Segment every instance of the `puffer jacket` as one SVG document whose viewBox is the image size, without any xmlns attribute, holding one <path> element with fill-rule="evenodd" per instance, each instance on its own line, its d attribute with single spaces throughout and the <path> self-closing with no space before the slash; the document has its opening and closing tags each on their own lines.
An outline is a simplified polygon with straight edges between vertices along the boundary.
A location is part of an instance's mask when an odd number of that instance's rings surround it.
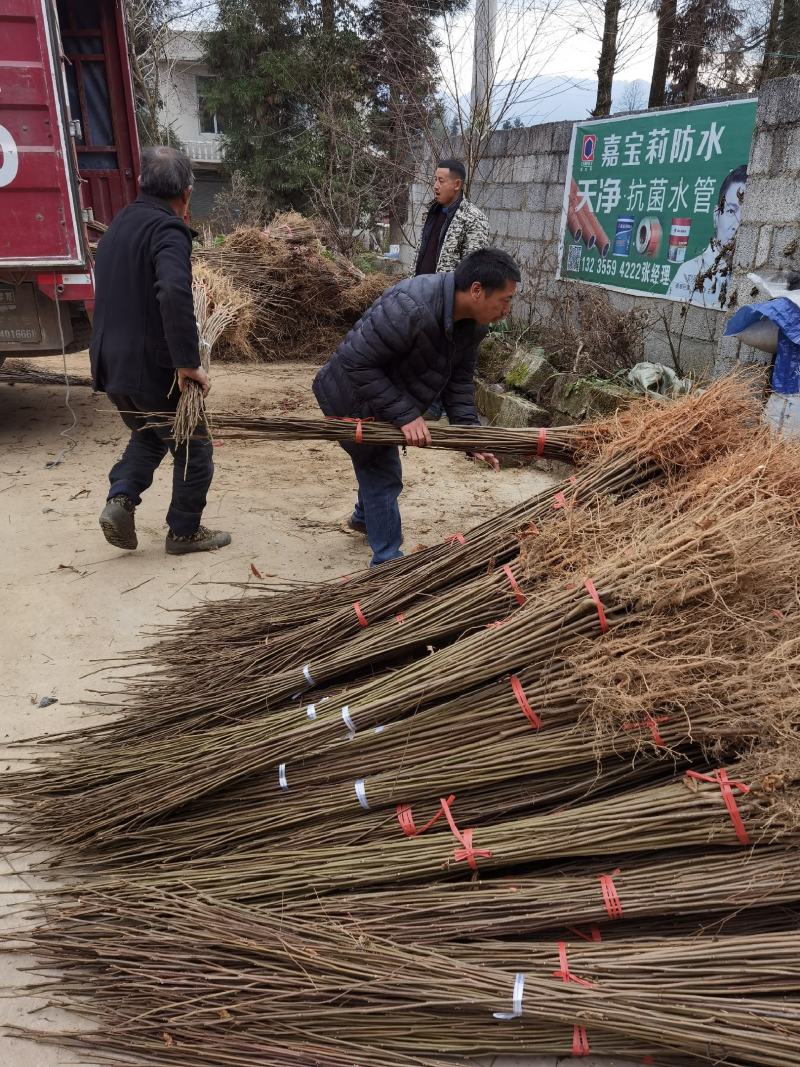
<svg viewBox="0 0 800 1067">
<path fill-rule="evenodd" d="M 388 289 L 353 327 L 330 360 L 320 370 L 313 381 L 313 391 L 324 414 L 336 417 L 373 418 L 402 426 L 422 415 L 440 394 L 450 422 L 476 425 L 479 421 L 474 403 L 474 371 L 478 345 L 488 331 L 470 319 L 453 320 L 455 286 L 453 273 L 425 275 L 407 279 Z"/>
<path fill-rule="evenodd" d="M 473 204 L 463 197 L 446 224 L 446 228 L 440 236 L 440 247 L 437 260 L 437 273 L 454 271 L 462 259 L 471 252 L 487 247 L 489 243 L 489 233 L 487 217 Z M 439 204 L 434 200 L 427 213 L 420 242 L 415 257 L 415 268 L 419 266 L 434 213 Z"/>
</svg>

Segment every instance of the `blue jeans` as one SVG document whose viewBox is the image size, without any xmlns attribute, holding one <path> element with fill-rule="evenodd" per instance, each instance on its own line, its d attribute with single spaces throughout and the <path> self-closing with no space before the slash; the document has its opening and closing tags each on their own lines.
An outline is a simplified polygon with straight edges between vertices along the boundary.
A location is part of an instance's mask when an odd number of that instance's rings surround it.
<svg viewBox="0 0 800 1067">
<path fill-rule="evenodd" d="M 176 448 L 170 437 L 170 426 L 142 429 L 148 420 L 142 415 L 128 413 L 175 410 L 177 397 L 168 398 L 142 395 L 107 394 L 120 412 L 123 421 L 133 432 L 121 458 L 112 468 L 109 475 L 110 487 L 107 498 L 126 494 L 136 506 L 141 503 L 141 495 L 152 483 L 155 471 L 169 451 L 173 457 L 173 486 L 172 499 L 166 518 L 170 530 L 178 537 L 190 536 L 198 530 L 214 471 L 212 442 L 205 436 L 193 439 L 188 445 L 188 467 L 185 444 Z"/>
<path fill-rule="evenodd" d="M 366 526 L 367 538 L 373 553 L 371 566 L 401 557 L 402 527 L 398 499 L 403 488 L 402 468 L 398 446 L 372 446 L 347 442 L 340 445 L 351 457 L 358 484 L 358 495 L 352 519 Z"/>
</svg>

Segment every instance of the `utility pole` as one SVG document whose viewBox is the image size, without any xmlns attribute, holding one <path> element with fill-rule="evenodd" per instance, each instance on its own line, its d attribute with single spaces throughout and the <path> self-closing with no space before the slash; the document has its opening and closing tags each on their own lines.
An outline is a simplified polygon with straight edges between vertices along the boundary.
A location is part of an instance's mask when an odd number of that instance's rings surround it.
<svg viewBox="0 0 800 1067">
<path fill-rule="evenodd" d="M 491 94 L 495 77 L 495 49 L 497 0 L 476 0 L 476 9 L 473 58 L 473 73 L 471 103 L 471 127 L 484 130 L 490 123 L 490 114 Z"/>
</svg>

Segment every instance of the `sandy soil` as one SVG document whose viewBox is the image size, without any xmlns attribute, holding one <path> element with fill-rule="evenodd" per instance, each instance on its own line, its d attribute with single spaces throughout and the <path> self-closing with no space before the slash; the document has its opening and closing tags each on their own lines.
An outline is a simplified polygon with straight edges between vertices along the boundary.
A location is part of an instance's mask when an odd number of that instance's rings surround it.
<svg viewBox="0 0 800 1067">
<path fill-rule="evenodd" d="M 4 654 L 0 683 L 0 742 L 56 731 L 73 726 L 98 679 L 85 677 L 95 661 L 143 644 L 142 627 L 169 619 L 168 613 L 205 598 L 233 595 L 230 586 L 214 583 L 256 581 L 249 570 L 252 563 L 261 574 L 313 580 L 331 577 L 366 565 L 369 555 L 365 542 L 343 528 L 354 498 L 354 479 L 348 457 L 335 445 L 302 443 L 280 446 L 229 441 L 216 451 L 216 473 L 205 521 L 233 532 L 233 545 L 217 553 L 176 558 L 164 556 L 164 520 L 170 488 L 167 463 L 137 513 L 140 548 L 134 553 L 117 552 L 104 541 L 96 521 L 105 499 L 107 472 L 126 439 L 126 430 L 104 396 L 74 388 L 70 401 L 78 424 L 66 435 L 71 420 L 62 386 L 0 385 L 0 646 Z M 402 500 L 407 545 L 437 542 L 542 489 L 551 478 L 545 471 L 512 468 L 496 474 L 457 455 L 411 450 L 404 464 L 406 488 Z M 313 370 L 305 365 L 216 367 L 213 400 L 219 410 L 248 408 L 266 413 L 318 414 L 309 388 Z M 40 1067 L 77 1062 L 75 1055 L 0 1036 L 0 1066 Z M 21 865 L 19 859 L 0 856 L 0 891 L 20 893 L 0 897 L 0 931 L 18 922 L 13 906 L 23 902 L 22 883 L 10 872 Z M 43 1027 L 59 1025 L 58 1013 L 46 1009 L 28 1018 L 33 1001 L 0 998 L 0 1027 L 9 1021 Z M 0 987 L 8 988 L 17 979 L 12 960 L 0 955 Z M 68 358 L 73 373 L 88 374 L 86 354 Z M 39 359 L 37 367 L 58 370 L 60 359 Z M 47 695 L 58 701 L 43 709 L 37 703 Z"/>
</svg>

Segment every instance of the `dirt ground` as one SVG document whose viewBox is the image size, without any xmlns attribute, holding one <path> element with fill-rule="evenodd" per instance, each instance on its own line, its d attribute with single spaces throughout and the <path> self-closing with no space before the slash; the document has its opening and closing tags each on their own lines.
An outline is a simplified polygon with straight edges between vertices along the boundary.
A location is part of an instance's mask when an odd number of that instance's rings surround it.
<svg viewBox="0 0 800 1067">
<path fill-rule="evenodd" d="M 77 423 L 72 429 L 63 386 L 0 384 L 0 646 L 4 651 L 0 693 L 0 742 L 62 730 L 75 725 L 98 680 L 87 675 L 99 660 L 143 644 L 142 628 L 168 620 L 170 612 L 205 598 L 243 595 L 225 582 L 255 582 L 251 564 L 263 575 L 310 580 L 329 578 L 367 565 L 369 554 L 365 541 L 343 528 L 354 499 L 354 480 L 349 460 L 336 445 L 226 442 L 215 453 L 216 472 L 206 515 L 207 524 L 231 530 L 233 545 L 217 553 L 171 558 L 164 555 L 164 519 L 169 497 L 169 471 L 166 462 L 136 515 L 140 546 L 133 554 L 119 551 L 105 543 L 96 520 L 104 503 L 108 469 L 120 451 L 128 433 L 104 396 L 74 388 L 69 399 Z M 508 468 L 497 474 L 456 454 L 411 449 L 404 463 L 405 489 L 402 500 L 406 546 L 439 541 L 542 489 L 552 479 L 545 470 Z M 313 367 L 283 364 L 216 367 L 212 400 L 218 410 L 246 409 L 272 414 L 317 415 L 310 389 Z M 0 1066 L 45 1067 L 77 1062 L 75 1053 L 15 1040 L 1 1033 L 7 1023 L 54 1029 L 65 1022 L 53 1008 L 28 1013 L 42 1001 L 7 998 L 3 993 L 21 979 L 13 960 L 0 954 Z M 22 867 L 20 858 L 0 855 L 0 932 L 15 927 L 30 879 L 13 874 Z M 89 374 L 84 354 L 68 358 L 73 373 Z M 59 370 L 61 358 L 37 360 L 37 368 Z M 43 696 L 57 699 L 47 707 L 38 707 Z"/>
</svg>

